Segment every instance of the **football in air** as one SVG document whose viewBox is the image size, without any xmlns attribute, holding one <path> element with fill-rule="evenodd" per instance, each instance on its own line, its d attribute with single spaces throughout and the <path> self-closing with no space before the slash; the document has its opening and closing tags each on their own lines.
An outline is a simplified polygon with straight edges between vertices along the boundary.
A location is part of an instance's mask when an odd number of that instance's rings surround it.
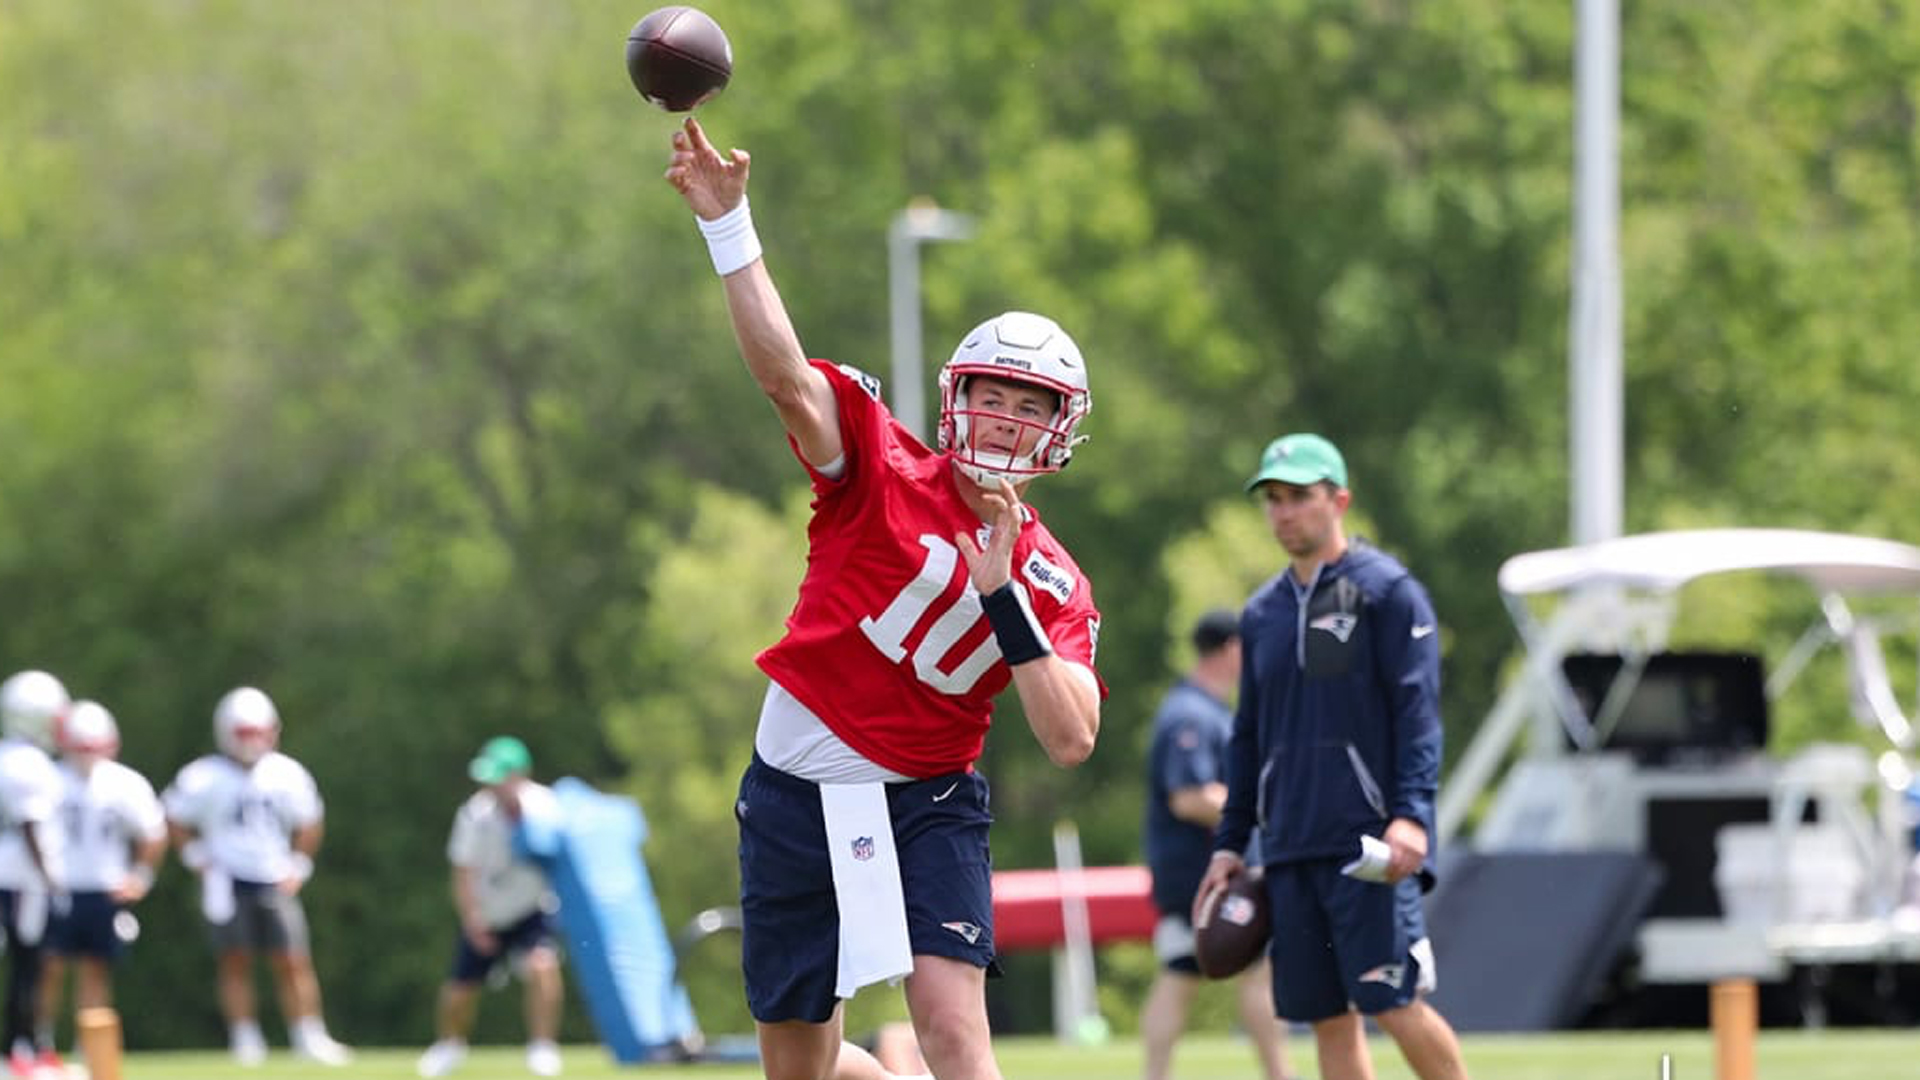
<svg viewBox="0 0 1920 1080">
<path fill-rule="evenodd" d="M 727 85 L 732 73 L 731 44 L 720 26 L 706 13 L 689 6 L 667 6 L 647 14 L 633 27 L 626 46 L 626 63 L 632 83 L 645 100 L 669 112 L 686 112 L 711 99 Z"/>
<path fill-rule="evenodd" d="M 1243 869 L 1232 874 L 1225 888 L 1215 891 L 1201 911 L 1195 926 L 1194 956 L 1201 973 L 1210 979 L 1224 979 L 1238 974 L 1256 961 L 1265 949 L 1271 933 L 1269 899 L 1261 869 Z"/>
</svg>

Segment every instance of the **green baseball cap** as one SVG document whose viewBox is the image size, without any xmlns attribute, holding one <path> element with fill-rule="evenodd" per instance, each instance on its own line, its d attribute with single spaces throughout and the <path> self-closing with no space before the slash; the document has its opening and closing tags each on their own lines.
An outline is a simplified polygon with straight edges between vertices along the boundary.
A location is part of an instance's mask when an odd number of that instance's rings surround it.
<svg viewBox="0 0 1920 1080">
<path fill-rule="evenodd" d="M 1276 439 L 1265 448 L 1257 472 L 1246 484 L 1246 491 L 1251 492 L 1264 482 L 1275 481 L 1303 486 L 1323 482 L 1330 482 L 1342 490 L 1348 486 L 1347 468 L 1340 451 L 1324 437 L 1309 433 L 1295 433 Z"/>
<path fill-rule="evenodd" d="M 489 785 L 500 783 L 513 774 L 527 774 L 531 768 L 531 755 L 524 743 L 515 737 L 501 736 L 487 741 L 469 765 L 469 776 L 476 782 Z"/>
</svg>

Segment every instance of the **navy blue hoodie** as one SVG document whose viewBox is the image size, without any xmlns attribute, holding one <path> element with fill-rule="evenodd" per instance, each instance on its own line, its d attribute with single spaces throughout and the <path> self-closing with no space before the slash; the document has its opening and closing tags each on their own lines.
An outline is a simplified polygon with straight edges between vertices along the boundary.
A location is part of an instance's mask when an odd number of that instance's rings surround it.
<svg viewBox="0 0 1920 1080">
<path fill-rule="evenodd" d="M 1257 590 L 1242 612 L 1243 670 L 1227 764 L 1229 795 L 1213 848 L 1241 852 L 1257 827 L 1266 864 L 1355 856 L 1361 834 L 1381 835 L 1391 818 L 1409 817 L 1427 828 L 1432 860 L 1434 806 L 1442 751 L 1438 625 L 1426 590 L 1397 560 L 1358 540 L 1338 559 L 1322 566 L 1311 586 L 1296 583 L 1289 568 Z"/>
</svg>

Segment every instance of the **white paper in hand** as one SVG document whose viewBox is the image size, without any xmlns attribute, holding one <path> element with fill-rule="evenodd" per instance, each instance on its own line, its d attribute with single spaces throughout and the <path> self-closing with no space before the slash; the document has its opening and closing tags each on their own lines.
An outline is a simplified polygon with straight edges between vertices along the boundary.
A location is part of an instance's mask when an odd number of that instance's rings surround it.
<svg viewBox="0 0 1920 1080">
<path fill-rule="evenodd" d="M 1341 873 L 1359 880 L 1377 883 L 1387 883 L 1392 849 L 1385 841 L 1377 837 L 1363 834 L 1360 838 L 1359 853 L 1355 858 L 1341 867 Z"/>
</svg>

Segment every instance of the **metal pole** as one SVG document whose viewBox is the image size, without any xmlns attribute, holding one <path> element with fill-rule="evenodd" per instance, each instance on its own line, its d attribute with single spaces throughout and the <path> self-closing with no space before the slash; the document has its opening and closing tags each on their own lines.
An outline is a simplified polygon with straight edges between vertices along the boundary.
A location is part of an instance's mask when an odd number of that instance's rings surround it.
<svg viewBox="0 0 1920 1080">
<path fill-rule="evenodd" d="M 971 216 L 939 208 L 928 200 L 916 200 L 894 217 L 888 229 L 889 298 L 891 350 L 891 409 L 897 419 L 916 437 L 927 442 L 919 254 L 920 244 L 931 241 L 959 241 L 972 237 L 975 223 Z"/>
<path fill-rule="evenodd" d="M 894 218 L 888 233 L 890 328 L 892 361 L 890 379 L 893 414 L 911 433 L 925 441 L 925 409 L 920 372 L 922 364 L 921 347 L 922 339 L 918 242 L 907 227 L 907 214 L 903 211 Z"/>
<path fill-rule="evenodd" d="M 1622 526 L 1622 308 L 1618 242 L 1619 0 L 1578 0 L 1575 67 L 1576 87 L 1575 235 L 1570 330 L 1570 399 L 1569 403 L 1571 530 L 1575 545 L 1619 537 Z"/>
</svg>

